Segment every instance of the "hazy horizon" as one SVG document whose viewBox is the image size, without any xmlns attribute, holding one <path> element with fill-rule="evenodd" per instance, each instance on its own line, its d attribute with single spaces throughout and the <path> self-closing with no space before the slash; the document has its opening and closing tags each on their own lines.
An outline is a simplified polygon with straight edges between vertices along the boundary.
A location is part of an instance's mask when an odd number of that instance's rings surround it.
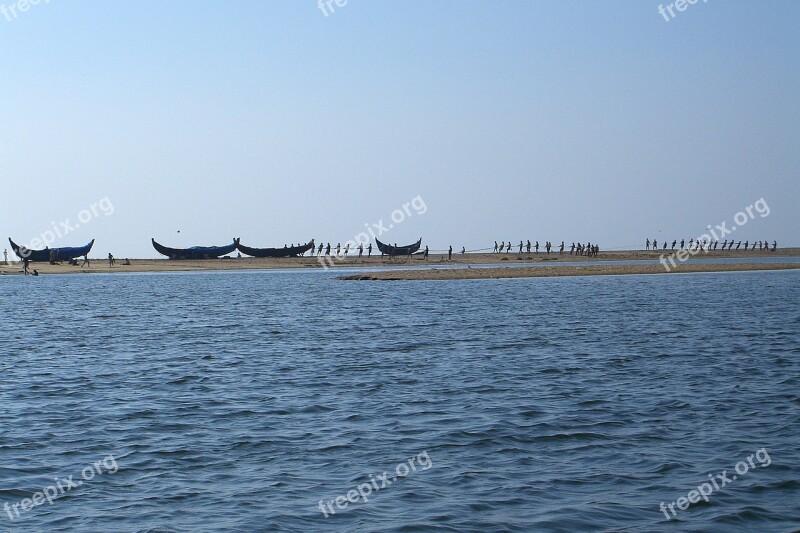
<svg viewBox="0 0 800 533">
<path fill-rule="evenodd" d="M 224 245 L 236 236 L 249 246 L 268 247 L 309 241 L 343 243 L 378 223 L 392 224 L 392 213 L 421 198 L 424 214 L 411 209 L 380 239 L 405 245 L 420 238 L 432 249 L 490 248 L 495 241 L 596 241 L 602 249 L 643 248 L 645 239 L 690 240 L 725 222 L 730 229 L 736 216 L 761 199 L 770 215 L 751 217 L 726 239 L 778 241 L 778 247 L 800 245 L 797 201 L 800 196 L 800 50 L 796 45 L 800 6 L 787 2 L 699 2 L 667 21 L 654 2 L 369 3 L 352 0 L 324 14 L 315 0 L 273 3 L 69 3 L 56 0 L 0 15 L 0 49 L 5 51 L 0 83 L 0 158 L 4 249 L 8 237 L 25 244 L 67 221 L 74 227 L 83 212 L 95 213 L 50 246 L 78 246 L 96 238 L 92 256 L 157 257 L 151 237 L 168 246 Z"/>
</svg>

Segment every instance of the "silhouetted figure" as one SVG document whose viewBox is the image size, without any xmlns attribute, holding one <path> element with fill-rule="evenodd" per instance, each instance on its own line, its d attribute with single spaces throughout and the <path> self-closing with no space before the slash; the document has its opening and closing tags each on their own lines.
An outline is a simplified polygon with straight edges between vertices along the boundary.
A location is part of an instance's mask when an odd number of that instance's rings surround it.
<svg viewBox="0 0 800 533">
<path fill-rule="evenodd" d="M 361 258 L 363 257 L 363 252 L 364 248 L 363 243 L 360 243 L 358 249 L 359 254 L 358 257 Z"/>
<path fill-rule="evenodd" d="M 39 276 L 38 270 L 34 269 L 32 275 L 35 276 Z"/>
<path fill-rule="evenodd" d="M 348 256 L 350 244 L 348 243 L 346 243 L 344 251 L 344 256 L 346 257 Z"/>
<path fill-rule="evenodd" d="M 676 244 L 677 244 L 677 240 L 673 240 L 672 244 L 671 245 L 671 250 L 675 250 Z"/>
<path fill-rule="evenodd" d="M 492 253 L 497 253 L 498 251 L 498 245 L 497 241 L 494 241 L 494 252 Z"/>
<path fill-rule="evenodd" d="M 646 241 L 646 251 L 649 251 L 650 247 L 650 242 L 649 237 Z"/>
<path fill-rule="evenodd" d="M 563 240 L 560 245 L 559 254 L 563 254 L 565 246 L 565 244 Z"/>
<path fill-rule="evenodd" d="M 680 249 L 684 249 L 685 241 L 684 239 L 681 239 L 680 244 Z"/>
<path fill-rule="evenodd" d="M 736 250 L 739 250 L 742 243 L 743 242 L 739 241 L 738 242 L 736 246 Z"/>
<path fill-rule="evenodd" d="M 466 247 L 462 246 L 461 254 L 464 255 L 466 252 L 465 248 Z"/>
<path fill-rule="evenodd" d="M 113 256 L 110 252 L 108 255 L 109 268 L 110 267 L 112 267 L 114 265 L 115 261 Z"/>
<path fill-rule="evenodd" d="M 572 242 L 570 250 L 570 255 L 574 255 L 573 254 L 575 250 L 575 244 L 576 243 Z"/>
<path fill-rule="evenodd" d="M 318 256 L 321 255 L 324 247 L 323 243 L 320 243 L 317 253 Z"/>
<path fill-rule="evenodd" d="M 663 250 L 666 250 L 668 245 L 667 241 L 664 241 L 663 248 Z"/>
<path fill-rule="evenodd" d="M 538 253 L 539 251 L 539 245 L 538 241 L 539 240 L 535 241 L 535 253 Z"/>
<path fill-rule="evenodd" d="M 773 241 L 772 250 L 770 251 L 774 252 L 776 251 L 777 245 L 777 241 L 775 240 Z"/>
<path fill-rule="evenodd" d="M 330 242 L 328 242 L 325 250 L 325 254 L 326 256 L 330 256 L 331 250 L 331 246 Z"/>
<path fill-rule="evenodd" d="M 521 254 L 523 249 L 523 245 L 524 245 L 523 241 L 521 240 L 519 244 L 519 253 Z"/>
<path fill-rule="evenodd" d="M 368 257 L 371 257 L 372 247 L 373 249 L 371 242 L 368 246 Z"/>
<path fill-rule="evenodd" d="M 502 253 L 505 247 L 505 241 L 501 241 L 501 243 L 499 249 L 499 253 Z"/>
<path fill-rule="evenodd" d="M 747 251 L 748 249 L 749 244 L 749 240 L 746 240 L 744 244 L 744 251 Z"/>
<path fill-rule="evenodd" d="M 28 275 L 29 261 L 29 260 L 27 256 L 23 256 L 23 269 L 24 275 Z"/>
<path fill-rule="evenodd" d="M 531 249 L 531 241 L 529 240 L 527 240 L 526 248 L 526 252 L 529 253 L 530 253 Z"/>
<path fill-rule="evenodd" d="M 426 245 L 423 256 L 424 260 L 427 260 L 429 255 L 429 247 Z"/>
<path fill-rule="evenodd" d="M 90 267 L 90 262 L 88 256 L 88 254 L 87 254 L 83 256 L 84 259 L 82 264 L 81 266 L 82 268 L 85 264 L 88 267 Z"/>
<path fill-rule="evenodd" d="M 448 255 L 448 260 L 451 260 L 452 258 L 452 245 L 449 246 Z M 509 247 L 510 250 L 510 241 L 508 245 Z"/>
<path fill-rule="evenodd" d="M 510 241 L 507 244 L 506 253 L 509 253 L 511 249 L 512 245 Z"/>
</svg>

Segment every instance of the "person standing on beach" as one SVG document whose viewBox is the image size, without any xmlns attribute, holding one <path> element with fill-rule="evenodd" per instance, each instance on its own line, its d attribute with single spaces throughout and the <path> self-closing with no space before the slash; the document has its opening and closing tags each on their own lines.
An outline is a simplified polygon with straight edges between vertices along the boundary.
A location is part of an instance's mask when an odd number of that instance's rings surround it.
<svg viewBox="0 0 800 533">
<path fill-rule="evenodd" d="M 423 256 L 424 261 L 425 260 L 427 260 L 429 255 L 429 247 L 426 245 Z"/>
<path fill-rule="evenodd" d="M 372 247 L 371 241 L 368 247 L 368 257 L 371 257 Z"/>
<path fill-rule="evenodd" d="M 363 243 L 360 243 L 358 249 L 359 253 L 358 257 L 361 258 L 363 257 L 363 249 L 364 251 Z"/>
<path fill-rule="evenodd" d="M 448 255 L 448 260 L 451 260 L 452 258 L 452 245 L 449 246 Z M 509 250 L 510 248 L 510 241 L 509 243 Z M 426 248 L 427 250 L 427 247 Z"/>
<path fill-rule="evenodd" d="M 774 252 L 776 251 L 777 245 L 777 241 L 775 240 L 773 241 L 772 250 L 770 251 Z"/>
<path fill-rule="evenodd" d="M 85 265 L 88 267 L 90 267 L 90 262 L 88 257 L 88 253 L 82 257 L 84 258 L 82 265 L 81 264 L 81 268 Z"/>
<path fill-rule="evenodd" d="M 560 245 L 560 247 L 559 254 L 563 254 L 565 246 L 565 244 L 563 240 Z"/>
<path fill-rule="evenodd" d="M 671 247 L 671 251 L 672 249 L 674 252 L 677 242 L 677 240 L 673 240 Z"/>
<path fill-rule="evenodd" d="M 529 253 L 530 253 L 531 249 L 531 241 L 529 240 L 527 240 L 526 248 L 526 252 Z"/>
<path fill-rule="evenodd" d="M 465 246 L 462 246 L 461 255 L 464 255 L 466 253 Z"/>
<path fill-rule="evenodd" d="M 512 246 L 510 239 L 507 245 L 506 253 L 509 253 Z"/>
<path fill-rule="evenodd" d="M 523 241 L 521 240 L 519 244 L 519 252 L 521 255 L 523 248 Z"/>
<path fill-rule="evenodd" d="M 650 242 L 649 237 L 646 241 L 646 251 L 649 251 L 650 247 Z"/>
<path fill-rule="evenodd" d="M 505 241 L 502 241 L 499 248 L 499 253 L 502 253 L 505 246 Z"/>
<path fill-rule="evenodd" d="M 325 250 L 325 254 L 326 256 L 330 256 L 331 250 L 331 244 L 332 243 L 328 242 Z"/>
<path fill-rule="evenodd" d="M 494 252 L 492 253 L 497 253 L 498 251 L 498 245 L 497 241 L 494 241 Z"/>
<path fill-rule="evenodd" d="M 115 263 L 113 255 L 110 253 L 109 252 L 108 257 L 109 267 L 112 267 L 114 264 Z"/>
<path fill-rule="evenodd" d="M 349 242 L 347 242 L 344 251 L 344 256 L 347 257 L 349 252 L 349 248 L 350 246 Z"/>
<path fill-rule="evenodd" d="M 538 241 L 539 240 L 535 241 L 535 253 L 537 253 L 538 255 L 539 249 L 539 245 Z"/>
<path fill-rule="evenodd" d="M 339 257 L 341 252 L 341 244 L 339 243 L 337 243 L 337 246 L 335 250 L 336 252 L 336 256 Z"/>
</svg>

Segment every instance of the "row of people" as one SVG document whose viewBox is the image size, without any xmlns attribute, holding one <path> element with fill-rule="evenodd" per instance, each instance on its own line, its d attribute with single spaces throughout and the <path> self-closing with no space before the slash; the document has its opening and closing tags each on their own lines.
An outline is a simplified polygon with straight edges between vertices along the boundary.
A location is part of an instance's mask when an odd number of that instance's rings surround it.
<svg viewBox="0 0 800 533">
<path fill-rule="evenodd" d="M 720 243 L 718 240 L 696 240 L 690 238 L 687 249 L 692 250 L 708 251 L 717 250 Z M 777 241 L 773 241 L 771 248 L 768 240 L 760 241 L 754 241 L 751 246 L 749 240 L 745 240 L 743 250 L 748 250 L 748 247 L 752 251 L 757 248 L 762 251 L 775 251 L 777 248 Z M 742 241 L 726 240 L 721 245 L 720 251 L 729 250 L 733 249 L 734 244 L 736 245 L 735 249 L 738 250 L 742 247 Z M 646 250 L 659 251 L 659 242 L 654 238 L 651 244 L 649 237 L 646 241 Z M 679 241 L 673 239 L 670 249 L 674 251 Z M 681 238 L 680 245 L 680 249 L 684 249 L 686 244 L 685 240 Z M 669 243 L 664 240 L 662 250 L 667 250 Z"/>
<path fill-rule="evenodd" d="M 599 246 L 590 243 L 585 244 L 579 243 L 577 245 L 573 242 L 569 250 L 570 255 L 581 255 L 596 256 L 599 252 Z M 533 247 L 535 253 L 539 253 L 540 243 L 537 241 L 532 245 L 529 239 L 525 245 L 521 240 L 518 246 L 519 253 L 523 253 L 523 247 L 528 254 Z M 507 253 L 511 252 L 512 246 L 510 240 L 507 244 L 504 240 L 499 245 L 495 240 L 494 245 L 493 253 Z M 550 241 L 546 241 L 544 247 L 546 253 L 555 253 L 555 247 Z M 563 240 L 558 247 L 558 253 L 563 254 L 565 250 L 565 243 Z"/>
</svg>

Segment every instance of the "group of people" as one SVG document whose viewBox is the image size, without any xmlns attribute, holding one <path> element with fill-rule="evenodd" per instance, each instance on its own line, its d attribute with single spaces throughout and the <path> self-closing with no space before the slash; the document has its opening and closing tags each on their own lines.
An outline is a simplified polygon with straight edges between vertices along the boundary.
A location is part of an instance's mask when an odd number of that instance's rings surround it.
<svg viewBox="0 0 800 533">
<path fill-rule="evenodd" d="M 324 249 L 324 255 L 328 256 L 332 255 L 333 250 L 335 257 L 347 257 L 350 251 L 350 244 L 346 243 L 344 249 L 339 242 L 334 249 L 329 241 L 325 247 L 321 242 L 316 250 L 316 255 L 318 256 L 322 255 Z M 364 244 L 360 243 L 357 249 L 358 253 L 358 257 L 363 257 L 365 249 Z M 368 257 L 370 257 L 373 249 L 372 242 L 366 248 Z M 314 245 L 309 253 L 313 256 L 315 251 Z"/>
<path fill-rule="evenodd" d="M 701 239 L 695 240 L 691 238 L 688 242 L 688 247 L 684 246 L 687 244 L 684 239 L 681 239 L 679 244 L 681 249 L 687 248 L 689 250 L 710 251 L 717 250 L 720 244 L 718 240 L 705 240 Z M 746 239 L 743 250 L 753 251 L 757 248 L 762 251 L 776 251 L 778 242 L 774 241 L 771 246 L 767 240 L 754 242 L 752 244 Z M 726 240 L 721 245 L 720 251 L 730 250 L 732 249 L 739 250 L 742 246 L 742 241 Z M 656 239 L 650 240 L 649 237 L 646 241 L 646 250 L 659 251 L 659 243 Z M 670 249 L 674 251 L 678 244 L 678 240 L 673 240 Z M 669 245 L 668 241 L 664 241 L 661 250 L 667 250 Z"/>
<path fill-rule="evenodd" d="M 599 253 L 599 246 L 588 241 L 586 244 L 572 242 L 569 252 L 570 255 L 582 255 L 596 257 Z M 538 240 L 532 245 L 531 241 L 527 239 L 527 243 L 520 242 L 518 246 L 519 253 L 523 253 L 523 247 L 528 254 L 533 247 L 535 253 L 539 253 L 540 244 Z M 504 249 L 506 254 L 512 250 L 512 243 L 503 241 L 499 245 L 495 240 L 494 245 L 493 253 L 503 253 Z M 546 254 L 555 253 L 555 247 L 550 241 L 546 241 L 544 247 Z M 558 253 L 563 254 L 565 250 L 565 243 L 563 240 L 558 247 Z"/>
</svg>

